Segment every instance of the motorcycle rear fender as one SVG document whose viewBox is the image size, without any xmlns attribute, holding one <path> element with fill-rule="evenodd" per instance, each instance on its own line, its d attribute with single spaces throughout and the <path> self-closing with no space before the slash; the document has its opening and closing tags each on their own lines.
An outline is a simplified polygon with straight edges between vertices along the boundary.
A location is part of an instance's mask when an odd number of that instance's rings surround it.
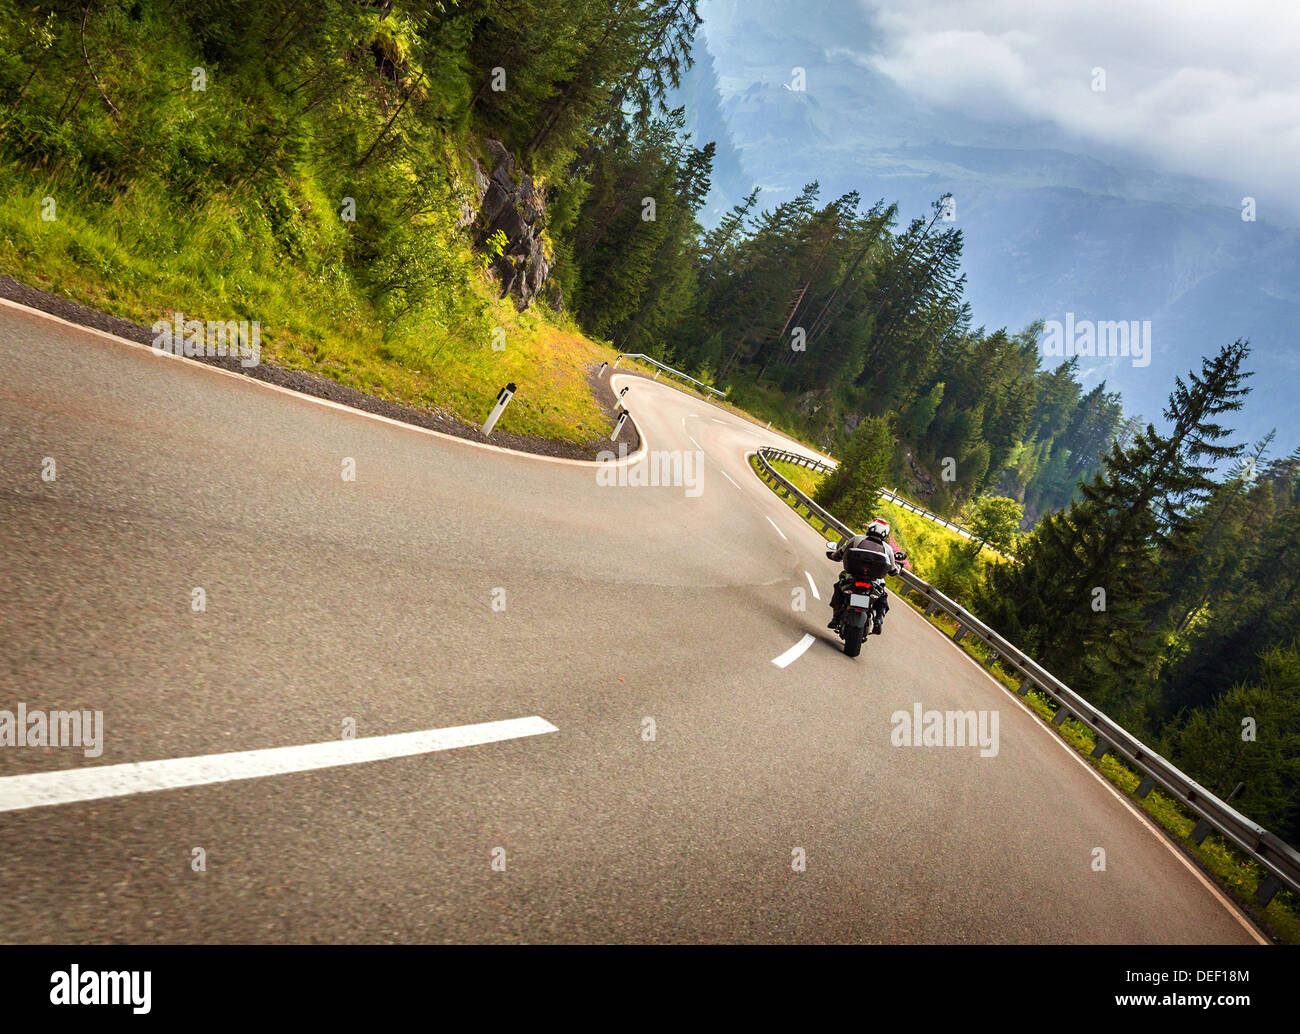
<svg viewBox="0 0 1300 1034">
<path fill-rule="evenodd" d="M 848 608 L 845 618 L 845 624 L 848 626 L 861 629 L 865 629 L 867 619 L 867 615 L 865 611 L 855 608 Z"/>
</svg>

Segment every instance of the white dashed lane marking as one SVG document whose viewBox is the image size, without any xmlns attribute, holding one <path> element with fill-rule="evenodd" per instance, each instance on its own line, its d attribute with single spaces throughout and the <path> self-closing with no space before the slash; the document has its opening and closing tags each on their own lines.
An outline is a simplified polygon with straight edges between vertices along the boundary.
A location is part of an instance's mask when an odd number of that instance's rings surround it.
<svg viewBox="0 0 1300 1034">
<path fill-rule="evenodd" d="M 806 633 L 800 641 L 779 656 L 773 659 L 771 663 L 781 668 L 785 668 L 804 653 L 815 641 L 815 637 Z"/>
<path fill-rule="evenodd" d="M 766 518 L 772 526 L 783 539 L 788 541 L 787 537 L 772 519 L 770 516 L 766 517 Z"/>
<path fill-rule="evenodd" d="M 277 775 L 398 758 L 554 732 L 559 729 L 538 716 L 388 735 L 228 753 L 81 768 L 0 778 L 0 812 Z"/>
<path fill-rule="evenodd" d="M 815 599 L 820 600 L 820 596 L 813 578 L 810 572 L 804 571 L 808 581 L 812 592 Z"/>
</svg>

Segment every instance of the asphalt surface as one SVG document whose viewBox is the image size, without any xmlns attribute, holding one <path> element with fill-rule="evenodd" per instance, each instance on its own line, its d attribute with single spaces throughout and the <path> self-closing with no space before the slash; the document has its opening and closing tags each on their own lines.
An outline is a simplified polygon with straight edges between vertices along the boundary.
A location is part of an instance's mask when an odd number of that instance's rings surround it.
<svg viewBox="0 0 1300 1034">
<path fill-rule="evenodd" d="M 834 574 L 820 540 L 749 472 L 745 452 L 783 439 L 664 385 L 627 377 L 629 404 L 649 449 L 703 452 L 701 488 L 600 485 L 594 467 L 499 453 L 340 410 L 0 305 L 0 708 L 103 710 L 106 743 L 96 759 L 70 747 L 0 747 L 0 776 L 336 741 L 349 718 L 361 738 L 539 715 L 557 732 L 389 760 L 0 812 L 0 940 L 7 942 L 1250 942 L 1253 936 L 1197 874 L 1058 739 L 903 603 L 853 661 L 824 627 Z M 998 712 L 999 748 L 892 746 L 893 712 L 932 708 Z M 784 668 L 772 663 L 808 634 L 813 644 Z M 206 612 L 191 610 L 193 588 L 205 589 Z M 192 871 L 193 848 L 206 851 L 206 871 Z M 56 460 L 56 480 L 41 480 L 45 457 Z M 341 478 L 344 457 L 355 459 L 356 481 Z"/>
</svg>

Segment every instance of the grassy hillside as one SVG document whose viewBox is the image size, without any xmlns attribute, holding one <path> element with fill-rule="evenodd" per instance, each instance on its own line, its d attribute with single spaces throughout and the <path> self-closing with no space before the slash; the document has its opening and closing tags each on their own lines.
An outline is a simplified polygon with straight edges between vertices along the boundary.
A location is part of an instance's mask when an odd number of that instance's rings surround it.
<svg viewBox="0 0 1300 1034">
<path fill-rule="evenodd" d="M 455 314 L 431 306 L 397 323 L 390 321 L 339 261 L 307 264 L 285 257 L 273 225 L 263 212 L 242 210 L 225 199 L 214 199 L 190 211 L 178 210 L 152 182 L 138 182 L 110 201 L 99 200 L 69 177 L 42 180 L 9 167 L 0 178 L 0 268 L 23 281 L 146 325 L 177 311 L 196 318 L 247 319 L 261 322 L 262 359 L 287 368 L 313 371 L 382 398 L 441 411 L 473 424 L 482 420 L 501 386 L 513 380 L 520 388 L 499 426 L 507 432 L 583 443 L 607 431 L 607 423 L 585 382 L 588 364 L 613 358 L 613 351 L 540 308 L 518 314 L 510 301 L 496 301 L 494 288 L 465 251 L 467 289 Z M 321 253 L 330 250 L 331 223 L 309 212 L 298 212 L 281 232 L 313 237 Z M 43 198 L 56 198 L 56 219 L 42 220 Z"/>
<path fill-rule="evenodd" d="M 996 552 L 985 547 L 974 553 L 971 541 L 946 528 L 882 498 L 879 514 L 889 522 L 899 546 L 907 552 L 915 572 L 946 595 L 968 606 L 991 565 L 1003 562 Z"/>
<path fill-rule="evenodd" d="M 769 461 L 770 465 L 806 495 L 811 497 L 817 485 L 822 479 L 823 475 L 809 468 L 783 461 Z"/>
<path fill-rule="evenodd" d="M 465 224 L 473 214 L 472 165 L 481 150 L 459 78 L 437 64 L 439 25 L 363 7 L 331 5 L 289 37 L 283 11 L 243 9 L 228 22 L 218 8 L 194 9 L 179 23 L 167 5 L 149 3 L 99 6 L 86 21 L 87 57 L 81 52 L 81 13 L 0 2 L 0 95 L 10 98 L 0 114 L 0 270 L 25 282 L 146 325 L 179 311 L 195 319 L 259 321 L 263 361 L 318 373 L 370 394 L 480 423 L 502 385 L 513 380 L 520 388 L 499 426 L 510 433 L 584 443 L 608 432 L 608 423 L 586 384 L 585 369 L 614 353 L 538 305 L 521 315 L 485 275 L 493 249 L 475 255 Z"/>
</svg>

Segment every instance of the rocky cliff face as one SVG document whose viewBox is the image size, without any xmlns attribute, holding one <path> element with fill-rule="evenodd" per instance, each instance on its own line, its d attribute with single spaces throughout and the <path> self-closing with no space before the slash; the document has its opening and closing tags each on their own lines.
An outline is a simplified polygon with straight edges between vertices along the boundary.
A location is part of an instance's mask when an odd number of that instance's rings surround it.
<svg viewBox="0 0 1300 1034">
<path fill-rule="evenodd" d="M 502 296 L 511 295 L 519 309 L 526 309 L 539 294 L 554 308 L 559 308 L 561 301 L 558 285 L 550 281 L 551 264 L 546 255 L 541 235 L 546 223 L 546 213 L 543 199 L 529 174 L 522 170 L 511 153 L 500 141 L 487 138 L 484 142 L 490 170 L 473 158 L 477 207 L 466 211 L 461 224 L 471 226 L 475 244 L 480 247 L 499 231 L 505 236 L 505 249 L 493 262 L 492 271 L 500 282 Z"/>
</svg>

